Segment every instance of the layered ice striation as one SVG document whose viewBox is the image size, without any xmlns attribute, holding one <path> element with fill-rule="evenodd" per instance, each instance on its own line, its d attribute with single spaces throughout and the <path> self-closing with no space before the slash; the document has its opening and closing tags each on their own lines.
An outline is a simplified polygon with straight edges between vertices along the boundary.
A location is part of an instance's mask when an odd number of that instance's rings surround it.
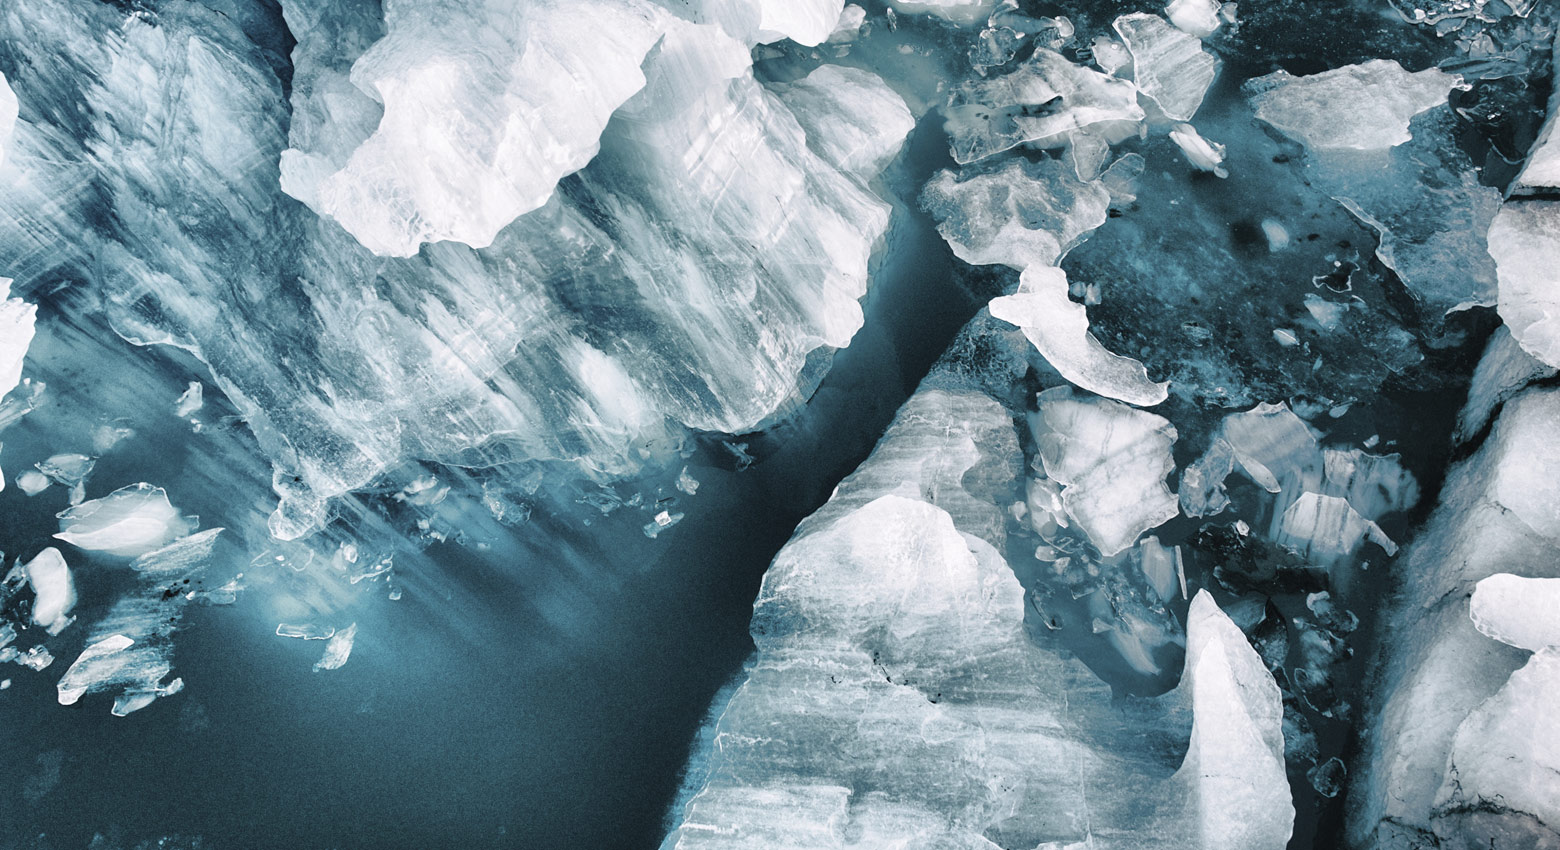
<svg viewBox="0 0 1560 850">
<path fill-rule="evenodd" d="M 859 325 L 873 247 L 888 225 L 889 208 L 867 185 L 914 124 L 898 95 L 869 74 L 820 68 L 817 78 L 769 89 L 752 75 L 750 44 L 785 34 L 827 36 L 840 5 L 713 2 L 668 10 L 635 2 L 599 3 L 588 16 L 569 4 L 451 6 L 448 17 L 420 4 L 283 4 L 296 29 L 290 108 L 272 61 L 230 20 L 191 4 L 160 11 L 154 21 L 104 6 L 76 14 L 55 0 L 23 0 L 0 11 L 0 30 L 20 56 L 69 56 L 69 62 L 29 61 L 10 80 L 23 99 L 81 104 L 71 117 L 40 109 L 19 122 L 13 147 L 26 153 L 8 191 L 1 263 L 29 289 L 71 277 L 95 288 L 126 339 L 179 346 L 203 359 L 217 388 L 237 405 L 276 467 L 274 533 L 291 539 L 323 525 L 327 502 L 413 457 L 479 467 L 519 460 L 567 461 L 600 478 L 633 473 L 649 454 L 668 452 L 680 427 L 737 433 L 766 423 L 808 392 Z M 570 67 L 595 87 L 552 89 Z M 280 193 L 279 184 L 338 218 L 322 218 Z M 871 120 L 840 126 L 839 114 L 871 115 Z"/>
<path fill-rule="evenodd" d="M 1453 468 L 1442 490 L 1442 500 L 1398 564 L 1403 586 L 1382 651 L 1382 669 L 1375 684 L 1376 703 L 1350 795 L 1350 840 L 1384 850 L 1425 846 L 1499 846 L 1548 847 L 1560 844 L 1552 776 L 1559 765 L 1550 715 L 1560 690 L 1555 672 L 1553 588 L 1560 559 L 1559 481 L 1560 459 L 1560 391 L 1533 387 L 1507 401 L 1477 453 Z"/>
<path fill-rule="evenodd" d="M 1205 593 L 1193 600 L 1189 622 L 1187 672 L 1179 690 L 1159 700 L 1118 707 L 1103 682 L 1053 644 L 1037 643 L 1024 631 L 1025 594 L 1002 555 L 1005 523 L 999 501 L 1017 485 L 1018 442 L 1006 409 L 978 391 L 925 387 L 907 404 L 872 456 L 802 525 L 768 572 L 754 610 L 753 634 L 757 649 L 742 683 L 714 721 L 712 750 L 662 847 L 1062 847 L 1283 848 L 1294 816 L 1284 771 L 1279 690 L 1246 639 Z"/>
</svg>

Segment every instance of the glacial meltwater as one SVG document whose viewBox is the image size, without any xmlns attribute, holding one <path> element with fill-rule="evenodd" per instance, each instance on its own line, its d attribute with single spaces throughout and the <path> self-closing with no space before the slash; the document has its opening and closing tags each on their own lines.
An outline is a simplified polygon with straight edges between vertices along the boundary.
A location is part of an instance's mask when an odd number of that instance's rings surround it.
<svg viewBox="0 0 1560 850">
<path fill-rule="evenodd" d="M 519 848 L 543 850 L 1418 850 L 1560 848 L 1560 271 L 1560 95 L 1552 97 L 1559 5 L 1535 0 L 0 0 L 0 850 Z"/>
</svg>

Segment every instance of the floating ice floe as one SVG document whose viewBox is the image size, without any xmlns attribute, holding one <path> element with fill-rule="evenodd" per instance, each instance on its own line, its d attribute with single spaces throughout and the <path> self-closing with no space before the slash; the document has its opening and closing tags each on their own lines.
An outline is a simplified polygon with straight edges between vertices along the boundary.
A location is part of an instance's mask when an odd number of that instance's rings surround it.
<svg viewBox="0 0 1560 850">
<path fill-rule="evenodd" d="M 190 381 L 186 390 L 175 400 L 175 415 L 181 417 L 187 417 L 201 409 L 204 405 L 204 387 L 199 381 Z"/>
<path fill-rule="evenodd" d="M 1087 313 L 1084 305 L 1071 300 L 1065 272 L 1056 267 L 1032 266 L 1022 272 L 1018 292 L 991 300 L 988 309 L 993 317 L 1018 326 L 1026 337 L 1055 369 L 1077 386 L 1110 398 L 1141 406 L 1156 406 L 1168 397 L 1168 383 L 1150 381 L 1146 368 L 1137 360 L 1111 353 L 1089 333 Z"/>
<path fill-rule="evenodd" d="M 171 678 L 174 638 L 186 604 L 198 594 L 191 583 L 202 575 L 221 529 L 217 528 L 183 537 L 154 550 L 145 551 L 131 564 L 137 575 L 137 586 L 111 606 L 107 614 L 91 626 L 88 645 L 57 684 L 59 702 L 69 706 L 88 693 L 118 690 L 111 713 L 120 717 L 145 707 L 159 697 L 178 693 L 185 685 L 181 678 Z"/>
<path fill-rule="evenodd" d="M 335 632 L 329 639 L 321 658 L 313 667 L 314 672 L 334 670 L 341 668 L 348 660 L 352 651 L 358 627 L 355 622 L 344 629 Z"/>
<path fill-rule="evenodd" d="M 1169 132 L 1169 137 L 1183 153 L 1191 164 L 1199 170 L 1212 173 L 1221 178 L 1228 178 L 1228 171 L 1222 166 L 1225 156 L 1225 146 L 1211 142 L 1202 137 L 1192 125 L 1183 123 L 1175 126 Z"/>
<path fill-rule="evenodd" d="M 1220 514 L 1230 504 L 1224 481 L 1237 470 L 1275 498 L 1270 506 L 1269 523 L 1261 532 L 1263 537 L 1291 549 L 1319 566 L 1334 566 L 1353 556 L 1367 540 L 1381 546 L 1389 555 L 1396 552 L 1396 545 L 1376 522 L 1388 514 L 1404 512 L 1418 502 L 1419 486 L 1394 455 L 1373 455 L 1360 450 L 1321 446 L 1313 429 L 1284 404 L 1261 404 L 1251 410 L 1228 414 L 1205 454 L 1183 471 L 1179 496 L 1182 508 L 1190 517 Z"/>
<path fill-rule="evenodd" d="M 938 230 L 958 258 L 973 265 L 1002 264 L 1021 270 L 1033 265 L 1054 266 L 1075 246 L 1106 221 L 1111 195 L 1097 182 L 1083 182 L 1060 160 L 1047 158 L 1037 162 L 1015 157 L 993 170 L 963 169 L 957 173 L 947 170 L 939 171 L 924 187 L 920 202 L 938 222 Z"/>
<path fill-rule="evenodd" d="M 1175 465 L 1170 451 L 1177 437 L 1176 429 L 1163 417 L 1112 400 L 1079 396 L 1066 386 L 1042 391 L 1032 426 L 1047 476 L 1062 485 L 1061 503 L 1104 556 L 1114 555 L 1135 543 L 1142 533 L 1175 517 L 1180 512 L 1177 500 L 1164 481 Z"/>
<path fill-rule="evenodd" d="M 59 513 L 61 531 L 55 537 L 82 549 L 125 557 L 140 556 L 159 548 L 188 533 L 194 524 L 172 506 L 163 488 L 141 483 L 122 488 L 104 497 L 87 502 Z"/>
<path fill-rule="evenodd" d="M 1450 91 L 1461 83 L 1461 77 L 1432 68 L 1410 73 L 1393 60 L 1379 59 L 1297 78 L 1281 70 L 1247 84 L 1258 93 L 1252 98 L 1258 119 L 1312 150 L 1385 150 L 1411 140 L 1409 124 L 1415 116 L 1447 102 Z"/>
<path fill-rule="evenodd" d="M 45 628 L 50 635 L 56 635 L 73 621 L 69 615 L 78 600 L 72 574 L 61 553 L 52 546 L 41 551 L 25 565 L 27 579 L 35 594 L 32 617 L 34 623 Z"/>
</svg>

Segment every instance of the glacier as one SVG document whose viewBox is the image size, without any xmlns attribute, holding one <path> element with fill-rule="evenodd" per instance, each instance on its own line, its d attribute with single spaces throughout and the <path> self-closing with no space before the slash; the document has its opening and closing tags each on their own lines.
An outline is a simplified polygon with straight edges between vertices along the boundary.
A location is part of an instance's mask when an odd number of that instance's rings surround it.
<svg viewBox="0 0 1560 850">
<path fill-rule="evenodd" d="M 1560 8 L 1538 2 L 957 0 L 114 0 L 11 0 L 0 11 L 0 737 L 0 847 L 129 850 L 243 847 L 900 848 L 1387 850 L 1557 846 L 1555 461 L 1560 344 L 1550 322 L 1560 169 L 1554 60 Z"/>
</svg>

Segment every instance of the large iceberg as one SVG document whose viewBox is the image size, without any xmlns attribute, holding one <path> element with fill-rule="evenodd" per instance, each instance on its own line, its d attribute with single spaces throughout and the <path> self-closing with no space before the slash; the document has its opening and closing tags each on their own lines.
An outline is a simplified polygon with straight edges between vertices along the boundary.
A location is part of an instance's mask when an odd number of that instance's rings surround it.
<svg viewBox="0 0 1560 850">
<path fill-rule="evenodd" d="M 784 846 L 1060 847 L 1283 848 L 1294 815 L 1285 778 L 1279 691 L 1247 640 L 1205 593 L 1191 603 L 1186 677 L 1177 693 L 1125 713 L 1112 706 L 1107 686 L 1062 651 L 1025 634 L 1025 593 L 1001 553 L 1006 538 L 999 494 L 1016 486 L 1017 440 L 1002 406 L 978 391 L 923 388 L 907 405 L 870 459 L 842 484 L 828 504 L 803 523 L 766 575 L 753 616 L 754 655 L 743 682 L 713 721 L 712 748 L 663 848 Z"/>
<path fill-rule="evenodd" d="M 293 121 L 269 60 L 229 22 L 192 5 L 160 15 L 155 25 L 105 8 L 67 15 L 50 0 L 27 0 L 0 12 L 0 30 L 43 56 L 69 51 L 89 75 L 37 71 L 12 80 L 19 93 L 73 93 L 92 117 L 84 126 L 20 122 L 17 143 L 35 154 L 6 205 L 11 223 L 0 265 L 27 269 L 29 286 L 59 275 L 81 275 L 101 286 L 119 332 L 135 342 L 176 344 L 203 359 L 222 393 L 236 401 L 276 467 L 276 534 L 297 538 L 327 521 L 326 500 L 364 485 L 409 457 L 480 466 L 521 459 L 569 461 L 603 478 L 626 474 L 674 443 L 676 427 L 740 433 L 765 423 L 812 389 L 827 363 L 824 351 L 847 344 L 858 326 L 873 247 L 888 225 L 889 207 L 866 185 L 913 123 L 898 96 L 875 79 L 820 69 L 818 81 L 851 81 L 850 86 L 792 84 L 788 100 L 756 81 L 747 42 L 722 26 L 640 9 L 664 22 L 639 87 L 600 134 L 601 153 L 481 250 L 439 241 L 404 259 L 376 256 L 333 221 L 319 218 L 276 191 L 280 155 L 345 164 L 374 125 L 376 105 L 350 81 L 362 56 L 392 62 L 396 38 L 374 53 L 381 23 L 371 14 L 288 3 L 288 19 L 311 23 L 294 48 Z M 825 116 L 804 131 L 807 111 L 868 112 L 881 120 L 839 128 Z M 434 26 L 409 3 L 385 9 L 395 26 Z M 107 232 L 89 226 L 99 202 L 131 226 Z M 502 195 L 500 182 L 462 171 L 439 183 L 441 193 L 473 180 Z M 81 189 L 68 162 L 92 163 L 96 181 L 90 195 Z M 434 56 L 435 32 L 408 49 L 419 60 Z M 88 257 L 116 256 L 111 279 Z M 272 327 L 313 329 L 304 337 L 259 332 Z M 718 20 L 727 4 L 712 4 L 693 18 Z M 491 60 L 461 50 L 461 60 L 491 67 Z M 556 14 L 586 22 L 579 9 L 557 7 Z M 580 156 L 558 153 L 557 162 L 581 166 Z M 119 85 L 140 73 L 150 85 Z"/>
<path fill-rule="evenodd" d="M 1551 594 L 1516 597 L 1504 589 L 1516 580 L 1555 579 L 1560 558 L 1560 522 L 1553 507 L 1560 502 L 1556 471 L 1560 469 L 1560 392 L 1533 388 L 1507 401 L 1479 451 L 1450 472 L 1441 502 L 1398 567 L 1405 580 L 1377 685 L 1378 701 L 1351 795 L 1350 840 L 1382 848 L 1409 848 L 1425 844 L 1547 846 L 1556 843 L 1554 796 L 1543 789 L 1555 762 L 1549 736 L 1537 732 L 1548 721 L 1539 719 L 1557 696 L 1551 653 L 1527 635 L 1545 634 L 1552 611 L 1524 616 L 1527 605 Z"/>
</svg>

